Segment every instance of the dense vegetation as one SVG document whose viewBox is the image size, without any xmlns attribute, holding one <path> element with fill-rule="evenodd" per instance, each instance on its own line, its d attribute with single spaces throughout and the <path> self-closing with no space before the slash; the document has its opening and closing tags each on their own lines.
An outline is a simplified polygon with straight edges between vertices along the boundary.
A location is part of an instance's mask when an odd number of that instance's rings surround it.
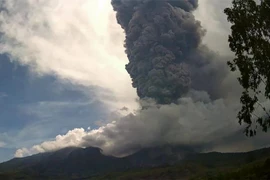
<svg viewBox="0 0 270 180">
<path fill-rule="evenodd" d="M 235 57 L 233 61 L 228 62 L 229 65 L 232 71 L 238 70 L 240 73 L 239 82 L 243 89 L 242 95 L 240 99 L 242 107 L 238 114 L 239 123 L 247 123 L 246 134 L 249 136 L 256 136 L 257 128 L 260 127 L 266 132 L 270 126 L 270 115 L 269 108 L 265 106 L 263 102 L 270 99 L 270 38 L 270 0 L 233 0 L 231 8 L 225 8 L 225 14 L 227 15 L 228 21 L 232 24 L 231 29 L 231 34 L 229 38 L 230 49 L 235 53 Z M 264 113 L 259 113 L 261 111 Z"/>
</svg>

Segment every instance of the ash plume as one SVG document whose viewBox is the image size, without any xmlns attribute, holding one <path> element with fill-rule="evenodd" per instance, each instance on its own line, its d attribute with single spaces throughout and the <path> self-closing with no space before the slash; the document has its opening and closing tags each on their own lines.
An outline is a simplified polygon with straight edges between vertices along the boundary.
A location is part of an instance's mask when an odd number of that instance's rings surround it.
<svg viewBox="0 0 270 180">
<path fill-rule="evenodd" d="M 16 153 L 18 157 L 37 153 L 51 151 L 70 146 L 86 147 L 91 146 L 101 148 L 106 155 L 124 156 L 146 147 L 156 147 L 162 145 L 178 145 L 206 151 L 213 150 L 217 147 L 222 150 L 227 149 L 238 148 L 245 151 L 249 145 L 243 145 L 242 129 L 235 118 L 239 108 L 239 95 L 241 91 L 235 75 L 227 72 L 225 62 L 221 57 L 204 46 L 201 41 L 205 33 L 200 24 L 192 14 L 198 5 L 198 0 L 112 0 L 111 4 L 117 13 L 118 22 L 124 30 L 126 35 L 125 46 L 129 62 L 126 67 L 140 98 L 138 104 L 144 108 L 140 108 L 131 113 L 127 108 L 122 108 L 120 113 L 116 112 L 97 122 L 100 127 L 93 129 L 76 128 L 63 135 L 58 135 L 54 140 L 41 143 L 29 148 L 18 149 Z M 116 49 L 124 53 L 123 48 L 117 48 L 117 44 L 122 46 L 122 36 L 118 42 L 116 38 L 109 38 L 106 33 L 110 34 L 117 25 L 111 9 L 108 13 L 108 21 L 96 21 L 97 25 L 112 23 L 107 29 L 98 28 L 97 32 L 105 38 L 92 41 L 95 36 L 87 31 L 84 39 L 79 33 L 78 39 L 87 41 L 80 41 L 69 49 L 66 45 L 74 44 L 74 36 L 71 36 L 71 43 L 64 41 L 56 44 L 64 49 L 70 57 L 72 67 L 77 64 L 86 67 L 87 63 L 82 63 L 81 59 L 89 60 L 90 67 L 101 60 L 99 56 L 90 58 L 88 48 L 80 45 L 98 47 L 91 52 L 94 56 L 99 49 L 111 50 Z M 24 14 L 33 14 L 31 27 L 36 27 L 36 13 L 41 13 L 47 15 L 46 21 L 38 21 L 42 28 L 46 22 L 58 22 L 53 32 L 61 32 L 62 27 L 69 29 L 71 23 L 77 30 L 74 34 L 87 27 L 82 23 L 77 24 L 76 16 L 72 16 L 75 23 L 70 22 L 70 11 L 66 12 L 67 17 L 60 21 L 55 21 L 59 15 L 58 10 L 53 14 L 41 11 L 39 1 L 31 1 L 34 5 L 22 9 L 19 1 L 11 1 L 19 7 L 11 11 L 17 15 L 12 18 L 2 18 L 12 24 L 6 28 L 7 34 L 13 29 L 28 32 L 29 26 L 25 26 L 27 20 L 21 21 L 14 25 L 18 17 L 29 17 Z M 100 64 L 113 60 L 104 70 L 93 68 L 93 73 L 99 72 L 99 74 L 87 75 L 82 77 L 90 77 L 91 82 L 98 84 L 97 77 L 107 79 L 114 75 L 121 77 L 128 73 L 118 74 L 112 64 L 119 64 L 109 55 Z M 41 39 L 50 41 L 48 50 L 35 44 L 30 46 L 42 50 L 38 57 L 46 62 L 50 59 L 55 42 L 55 35 L 44 30 L 45 34 Z M 131 82 L 124 83 L 123 79 L 115 78 L 110 78 L 108 85 L 122 94 L 126 93 L 125 87 Z M 81 0 L 90 3 L 88 11 L 93 13 L 93 18 L 99 0 Z M 82 9 L 79 1 L 73 2 L 80 5 L 76 12 L 83 17 L 89 18 L 88 12 Z M 75 56 L 77 52 L 70 54 L 76 46 L 87 51 L 80 56 Z M 74 4 L 66 3 L 62 0 L 64 6 L 60 10 L 70 9 L 74 11 Z M 108 44 L 101 39 L 108 39 L 112 42 L 105 47 L 90 43 Z M 251 149 L 257 147 L 258 138 L 250 142 Z M 32 39 L 27 36 L 22 43 L 28 46 Z M 45 65 L 52 65 L 59 59 L 53 59 Z M 14 43 L 10 43 L 9 50 L 14 51 Z M 22 40 L 26 33 L 16 38 L 10 38 Z M 121 27 L 116 32 L 122 35 Z M 37 51 L 27 49 L 30 54 Z M 125 53 L 118 58 L 125 59 Z M 43 2 L 54 2 L 54 0 L 47 0 Z M 68 38 L 64 35 L 59 40 Z M 130 114 L 123 115 L 123 111 Z M 117 37 L 114 32 L 112 37 Z M 34 39 L 38 36 L 34 33 Z M 62 69 L 58 66 L 54 69 Z M 99 84 L 104 85 L 103 80 Z M 200 1 L 207 4 L 212 4 Z"/>
<path fill-rule="evenodd" d="M 221 65 L 219 68 L 211 68 L 215 54 L 209 51 L 208 48 L 201 45 L 201 40 L 205 33 L 201 26 L 199 21 L 196 21 L 192 13 L 198 6 L 198 0 L 112 0 L 112 5 L 117 14 L 117 20 L 126 33 L 125 47 L 129 62 L 125 67 L 132 79 L 132 86 L 137 89 L 137 93 L 140 98 L 145 98 L 147 97 L 155 99 L 158 104 L 167 104 L 174 103 L 191 89 L 207 91 L 214 99 L 219 95 L 212 87 L 218 87 L 217 83 L 220 82 L 220 78 L 224 69 Z"/>
</svg>

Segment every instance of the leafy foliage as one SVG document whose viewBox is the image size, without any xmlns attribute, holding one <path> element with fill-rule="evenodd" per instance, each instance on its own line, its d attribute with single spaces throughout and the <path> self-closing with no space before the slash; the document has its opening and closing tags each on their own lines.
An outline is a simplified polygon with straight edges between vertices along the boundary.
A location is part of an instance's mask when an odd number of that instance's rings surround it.
<svg viewBox="0 0 270 180">
<path fill-rule="evenodd" d="M 253 0 L 233 0 L 233 6 L 224 10 L 229 22 L 232 23 L 231 29 L 232 31 L 229 39 L 230 49 L 234 52 L 236 56 L 234 60 L 227 63 L 233 71 L 239 70 L 241 74 L 238 79 L 240 84 L 244 89 L 240 100 L 242 105 L 242 109 L 238 114 L 239 124 L 243 122 L 248 124 L 245 132 L 248 136 L 252 136 L 256 135 L 257 126 L 254 127 L 250 126 L 254 123 L 259 124 L 265 133 L 270 126 L 270 115 L 269 110 L 262 105 L 259 98 L 261 95 L 267 99 L 270 99 L 270 12 L 270 1 L 266 0 L 261 0 L 260 2 Z M 256 115 L 256 108 L 261 108 L 265 115 L 262 116 Z"/>
</svg>

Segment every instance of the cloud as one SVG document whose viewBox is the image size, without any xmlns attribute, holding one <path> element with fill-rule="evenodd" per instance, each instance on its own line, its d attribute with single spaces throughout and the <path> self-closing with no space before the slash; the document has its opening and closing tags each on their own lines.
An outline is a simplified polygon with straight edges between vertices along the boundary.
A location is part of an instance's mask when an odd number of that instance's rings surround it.
<svg viewBox="0 0 270 180">
<path fill-rule="evenodd" d="M 68 81 L 76 85 L 82 85 L 88 87 L 101 87 L 94 92 L 98 98 L 111 107 L 116 108 L 120 108 L 124 106 L 128 106 L 132 109 L 137 107 L 135 100 L 137 96 L 134 89 L 132 88 L 130 79 L 124 68 L 127 61 L 123 48 L 123 44 L 124 36 L 121 29 L 116 23 L 115 16 L 110 5 L 109 0 L 79 0 L 67 2 L 64 0 L 45 0 L 37 1 L 27 0 L 23 1 L 11 0 L 3 0 L 2 7 L 7 11 L 2 11 L 0 17 L 1 24 L 0 31 L 2 34 L 0 46 L 0 52 L 9 54 L 15 60 L 22 64 L 30 66 L 32 71 L 37 75 L 49 75 L 53 74 L 64 81 Z"/>
<path fill-rule="evenodd" d="M 31 147 L 31 146 L 53 138 L 57 135 L 66 133 L 67 131 L 76 127 L 81 127 L 85 128 L 89 126 L 95 127 L 95 121 L 102 120 L 102 115 L 107 112 L 107 107 L 99 101 L 90 93 L 88 87 L 79 86 L 75 86 L 71 83 L 61 81 L 55 77 L 49 76 L 35 77 L 29 74 L 27 66 L 21 66 L 16 62 L 12 62 L 5 56 L 0 56 L 0 80 L 1 84 L 0 91 L 8 95 L 1 99 L 0 100 L 0 141 L 7 143 L 5 147 L 6 148 L 10 149 L 12 156 L 17 148 L 24 147 Z M 2 158 L 6 160 L 11 156 L 5 156 L 2 149 L 0 153 L 0 162 Z"/>
<path fill-rule="evenodd" d="M 23 127 L 18 128 L 14 128 L 14 130 L 4 131 L 7 135 L 2 138 L 9 143 L 9 147 L 21 147 L 25 146 L 28 147 L 55 137 L 58 134 L 66 133 L 69 129 L 73 129 L 75 127 L 81 127 L 86 128 L 89 126 L 97 127 L 95 125 L 95 121 L 103 119 L 106 113 L 106 110 L 104 113 L 99 111 L 103 106 L 98 106 L 90 101 L 74 101 L 72 102 L 68 101 L 45 101 L 41 102 L 37 102 L 28 104 L 23 104 L 19 106 L 19 110 L 22 115 L 27 117 L 31 120 L 25 119 L 19 119 L 22 121 L 27 121 Z"/>
<path fill-rule="evenodd" d="M 98 128 L 90 130 L 90 129 L 77 128 L 64 135 L 58 135 L 54 140 L 41 143 L 31 147 L 18 149 L 14 156 L 21 157 L 43 152 L 53 151 L 70 146 L 82 147 L 82 148 L 91 146 L 101 148 L 105 154 L 120 156 L 124 156 L 132 153 L 142 148 L 168 144 L 174 144 L 187 146 L 202 151 L 219 151 L 223 152 L 246 151 L 267 146 L 269 145 L 269 134 L 262 134 L 260 130 L 258 136 L 254 138 L 246 138 L 243 133 L 244 126 L 240 126 L 235 117 L 240 107 L 238 101 L 230 101 L 223 99 L 218 99 L 212 102 L 206 92 L 191 92 L 189 96 L 180 98 L 178 104 L 162 105 L 157 105 L 151 100 L 141 102 L 146 109 L 138 110 L 137 112 L 124 116 L 116 113 L 107 118 L 110 122 Z M 270 108 L 270 101 L 262 103 L 265 107 Z M 257 110 L 256 115 L 264 112 Z"/>
<path fill-rule="evenodd" d="M 8 0 L 7 7 L 12 11 L 11 15 L 2 14 L 2 21 L 6 22 L 1 26 L 1 31 L 5 33 L 3 47 L 3 52 L 7 52 L 20 62 L 33 66 L 36 73 L 44 74 L 53 73 L 62 79 L 68 80 L 75 84 L 87 86 L 98 86 L 106 88 L 112 92 L 114 97 L 101 91 L 96 92 L 99 98 L 111 105 L 115 104 L 127 105 L 131 105 L 136 97 L 135 93 L 130 84 L 131 82 L 124 69 L 124 65 L 127 61 L 122 47 L 123 35 L 115 21 L 115 15 L 111 9 L 109 1 L 78 0 L 65 4 L 63 0 L 31 1 L 20 2 L 13 0 Z M 237 146 L 237 142 L 242 142 L 244 136 L 241 132 L 243 127 L 237 123 L 236 115 L 240 107 L 238 96 L 240 90 L 234 74 L 230 74 L 220 83 L 224 86 L 223 91 L 227 93 L 227 97 L 217 99 L 212 101 L 207 93 L 202 91 L 192 91 L 187 96 L 180 98 L 177 104 L 158 105 L 150 100 L 142 100 L 137 103 L 146 108 L 124 116 L 117 112 L 108 116 L 105 124 L 101 123 L 101 127 L 90 130 L 82 128 L 71 130 L 66 134 L 57 136 L 54 140 L 44 142 L 31 147 L 19 148 L 15 155 L 20 157 L 37 153 L 57 150 L 69 146 L 85 147 L 90 146 L 100 147 L 107 154 L 122 156 L 133 152 L 141 148 L 164 144 L 180 144 L 207 150 L 222 147 L 221 149 L 232 149 Z M 196 16 L 201 20 L 209 32 L 205 42 L 211 47 L 223 54 L 228 54 L 227 41 L 224 37 L 228 32 L 219 21 L 219 16 L 223 10 L 220 5 L 212 0 L 200 1 L 201 8 L 196 11 Z M 52 10 L 53 2 L 58 2 L 56 8 Z M 13 26 L 18 28 L 9 32 L 8 28 Z M 203 8 L 209 9 L 209 16 Z M 29 21 L 19 18 L 27 17 Z"/>
<path fill-rule="evenodd" d="M 95 129 L 87 131 L 83 129 L 75 129 L 62 136 L 57 136 L 55 140 L 46 142 L 28 149 L 24 148 L 18 150 L 16 154 L 21 154 L 28 155 L 36 153 L 56 150 L 70 145 L 74 146 L 83 147 L 91 146 L 100 147 L 107 154 L 112 154 L 118 156 L 122 156 L 144 147 L 153 146 L 163 144 L 180 144 L 195 147 L 201 146 L 203 148 L 207 148 L 207 144 L 218 141 L 224 137 L 228 136 L 236 132 L 240 129 L 234 116 L 238 107 L 233 103 L 228 103 L 221 99 L 211 102 L 207 93 L 199 92 L 193 92 L 192 97 L 186 97 L 179 99 L 179 104 L 161 105 L 157 105 L 150 100 L 141 102 L 147 109 L 140 110 L 132 114 L 125 116 L 120 115 L 110 119 L 110 123 Z"/>
<path fill-rule="evenodd" d="M 6 143 L 1 141 L 0 142 L 0 148 L 7 146 L 6 145 Z"/>
<path fill-rule="evenodd" d="M 230 32 L 230 25 L 227 20 L 225 15 L 223 12 L 225 8 L 230 6 L 232 0 L 224 0 L 220 1 L 212 0 L 199 0 L 199 4 L 198 8 L 194 13 L 195 17 L 200 21 L 204 29 L 208 30 L 207 31 L 205 38 L 204 37 L 203 42 L 207 44 L 210 49 L 214 50 L 219 52 L 220 54 L 225 55 L 231 54 L 228 43 L 228 36 Z"/>
<path fill-rule="evenodd" d="M 82 129 L 75 129 L 70 131 L 65 135 L 57 135 L 54 141 L 51 141 L 45 142 L 40 145 L 33 146 L 31 149 L 24 148 L 16 150 L 15 157 L 22 157 L 26 155 L 30 155 L 34 153 L 40 153 L 55 150 L 60 149 L 65 147 L 76 146 L 81 142 L 82 136 L 83 138 L 86 134 L 85 130 L 81 128 Z"/>
<path fill-rule="evenodd" d="M 68 101 L 40 101 L 30 104 L 25 104 L 21 105 L 20 110 L 27 114 L 37 116 L 35 117 L 44 118 L 51 118 L 55 117 L 56 114 L 61 114 L 66 115 L 68 112 L 77 114 L 77 116 L 79 112 L 84 110 L 85 108 L 89 109 L 94 102 L 93 100 L 88 100 L 90 101 L 72 101 L 74 102 Z"/>
</svg>

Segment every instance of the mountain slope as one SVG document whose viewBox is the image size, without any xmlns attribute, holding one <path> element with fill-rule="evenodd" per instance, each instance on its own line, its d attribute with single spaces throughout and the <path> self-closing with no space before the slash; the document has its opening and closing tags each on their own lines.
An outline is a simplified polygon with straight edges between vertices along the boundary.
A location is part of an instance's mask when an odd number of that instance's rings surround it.
<svg viewBox="0 0 270 180">
<path fill-rule="evenodd" d="M 24 158 L 16 158 L 7 162 L 0 164 L 0 179 L 7 179 L 11 176 L 11 179 L 80 179 L 88 179 L 92 178 L 99 179 L 133 179 L 130 177 L 137 177 L 140 179 L 146 179 L 153 178 L 158 179 L 162 177 L 170 179 L 169 177 L 179 178 L 183 179 L 196 174 L 202 174 L 210 170 L 219 171 L 229 170 L 238 168 L 245 164 L 260 160 L 264 160 L 268 157 L 270 157 L 270 148 L 267 148 L 246 153 L 219 153 L 215 152 L 211 153 L 197 153 L 185 148 L 177 146 L 162 146 L 164 147 L 147 148 L 127 157 L 121 158 L 103 155 L 100 149 L 91 147 L 83 149 L 74 147 L 62 149 L 58 151 L 40 154 Z"/>
<path fill-rule="evenodd" d="M 68 176 L 87 177 L 105 173 L 107 172 L 124 171 L 131 169 L 144 168 L 151 167 L 155 167 L 167 164 L 174 164 L 180 161 L 188 154 L 193 153 L 180 147 L 168 146 L 161 147 L 151 148 L 144 149 L 136 153 L 126 157 L 120 158 L 109 156 L 103 155 L 101 149 L 91 147 L 87 148 L 76 148 L 72 147 L 63 149 L 53 152 L 46 153 L 34 155 L 29 157 L 21 158 L 16 158 L 1 164 L 0 165 L 0 172 L 4 173 L 11 172 L 22 172 L 26 174 L 31 174 L 36 176 L 49 177 L 54 177 L 59 175 Z"/>
</svg>

